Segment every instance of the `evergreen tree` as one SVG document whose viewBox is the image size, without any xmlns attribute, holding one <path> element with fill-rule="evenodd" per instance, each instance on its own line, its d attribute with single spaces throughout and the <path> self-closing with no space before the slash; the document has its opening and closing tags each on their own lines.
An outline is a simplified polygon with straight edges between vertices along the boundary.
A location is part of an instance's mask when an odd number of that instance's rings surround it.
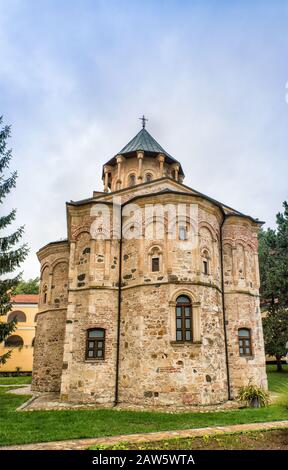
<svg viewBox="0 0 288 470">
<path fill-rule="evenodd" d="M 286 346 L 288 342 L 288 313 L 287 308 L 283 307 L 277 307 L 279 308 L 274 308 L 269 311 L 267 317 L 263 319 L 263 327 L 265 346 L 265 350 L 268 355 L 275 356 L 277 364 L 277 371 L 282 371 L 282 365 L 281 361 L 282 357 L 286 355 Z"/>
<path fill-rule="evenodd" d="M 21 277 L 21 273 L 13 277 L 12 272 L 17 269 L 24 260 L 28 252 L 27 244 L 18 245 L 24 231 L 24 226 L 20 227 L 12 233 L 6 235 L 7 229 L 11 223 L 16 219 L 16 210 L 12 209 L 8 215 L 0 216 L 0 343 L 4 341 L 16 328 L 16 321 L 5 322 L 1 321 L 1 317 L 7 314 L 11 309 L 11 297 Z M 5 177 L 4 172 L 9 166 L 12 155 L 12 150 L 7 148 L 7 141 L 10 136 L 10 126 L 2 126 L 2 116 L 0 116 L 0 208 L 4 199 L 16 185 L 17 171 L 12 172 L 9 176 Z M 5 363 L 11 354 L 11 350 L 0 356 L 0 365 Z"/>
<path fill-rule="evenodd" d="M 260 278 L 261 283 L 260 287 L 261 301 L 262 308 L 268 309 L 276 309 L 280 306 L 284 306 L 288 307 L 288 202 L 283 202 L 284 212 L 277 214 L 276 219 L 277 226 L 275 231 L 269 228 L 266 230 L 260 230 L 259 235 L 259 256 Z"/>
</svg>

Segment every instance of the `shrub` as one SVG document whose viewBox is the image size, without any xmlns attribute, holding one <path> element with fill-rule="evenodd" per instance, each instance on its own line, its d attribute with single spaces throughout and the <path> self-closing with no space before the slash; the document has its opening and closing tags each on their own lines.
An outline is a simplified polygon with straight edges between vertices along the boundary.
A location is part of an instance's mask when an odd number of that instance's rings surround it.
<svg viewBox="0 0 288 470">
<path fill-rule="evenodd" d="M 260 387 L 257 386 L 252 384 L 249 384 L 249 385 L 241 387 L 239 390 L 238 397 L 237 395 L 237 400 L 241 402 L 245 402 L 248 406 L 255 407 L 264 407 L 268 405 L 269 401 L 269 396 L 267 392 Z"/>
</svg>

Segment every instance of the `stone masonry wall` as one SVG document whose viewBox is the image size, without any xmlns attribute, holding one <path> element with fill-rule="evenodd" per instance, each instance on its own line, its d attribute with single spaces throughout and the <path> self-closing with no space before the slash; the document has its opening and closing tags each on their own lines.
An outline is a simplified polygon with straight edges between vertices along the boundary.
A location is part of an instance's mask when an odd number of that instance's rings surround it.
<svg viewBox="0 0 288 470">
<path fill-rule="evenodd" d="M 64 335 L 66 315 L 66 310 L 57 310 L 57 312 L 51 311 L 47 311 L 42 313 L 38 313 L 37 320 L 36 334 L 35 338 L 34 347 L 33 377 L 32 384 L 32 390 L 42 392 L 59 391 L 60 389 L 62 368 Z"/>
<path fill-rule="evenodd" d="M 192 220 L 186 223 L 187 232 L 196 230 L 197 246 L 177 238 L 170 241 L 169 236 L 173 228 L 165 218 L 163 226 L 164 238 L 146 239 L 142 230 L 138 239 L 124 239 L 122 257 L 119 402 L 151 406 L 209 405 L 226 401 L 228 396 L 221 284 L 221 271 L 220 226 L 223 214 L 215 204 L 192 194 L 170 194 L 150 194 L 136 201 L 143 212 L 145 204 L 194 203 L 198 205 L 196 229 Z M 61 399 L 65 401 L 113 405 L 115 397 L 119 271 L 119 241 L 112 238 L 112 233 L 104 233 L 95 228 L 96 238 L 91 237 L 90 227 L 102 216 L 90 210 L 94 203 L 68 207 L 69 246 L 65 243 L 47 245 L 38 254 L 41 264 L 40 311 L 37 324 L 33 378 L 33 390 L 61 391 Z M 261 318 L 259 306 L 259 281 L 257 247 L 257 225 L 246 218 L 234 216 L 226 219 L 223 229 L 224 280 L 231 390 L 235 397 L 238 387 L 251 381 L 267 387 Z M 193 342 L 176 343 L 176 298 L 182 294 L 189 297 L 192 305 L 193 331 Z M 87 360 L 85 356 L 87 332 L 91 328 L 105 328 L 105 360 Z M 241 327 L 250 328 L 252 335 L 252 355 L 248 359 L 239 356 L 238 331 Z M 138 231 L 137 220 L 129 219 L 129 210 L 123 219 L 123 231 L 132 235 Z M 152 258 L 159 257 L 159 271 L 152 272 Z M 147 222 L 153 233 L 157 219 L 152 216 Z M 124 194 L 125 201 L 137 193 L 137 188 L 131 188 L 131 194 Z M 177 231 L 183 220 L 176 218 L 172 221 Z M 165 182 L 161 181 L 158 188 L 164 190 Z M 133 170 L 132 160 L 126 170 Z M 129 175 L 123 175 L 125 182 Z M 141 194 L 146 194 L 143 186 Z"/>
<path fill-rule="evenodd" d="M 120 402 L 151 406 L 163 405 L 172 406 L 219 403 L 227 400 L 227 384 L 223 328 L 223 320 L 220 295 L 215 289 L 196 286 L 189 284 L 163 285 L 159 284 L 152 286 L 143 286 L 123 290 L 123 296 L 121 322 L 120 364 Z M 194 343 L 176 343 L 175 324 L 175 301 L 179 294 L 186 294 L 192 299 L 194 336 Z"/>
<path fill-rule="evenodd" d="M 61 380 L 66 314 L 68 296 L 68 271 L 69 249 L 67 242 L 59 242 L 61 243 L 50 244 L 43 248 L 38 254 L 41 265 L 40 290 L 39 311 L 37 318 L 37 322 L 34 349 L 33 371 L 32 384 L 32 390 L 39 391 L 59 391 Z"/>
<path fill-rule="evenodd" d="M 224 267 L 225 300 L 228 343 L 228 357 L 232 396 L 236 397 L 239 387 L 252 383 L 267 389 L 267 383 L 262 323 L 259 301 L 259 280 L 257 226 L 251 222 L 235 217 L 229 217 L 226 221 L 223 228 Z M 251 333 L 252 352 L 251 356 L 245 357 L 240 356 L 239 349 L 238 332 L 239 328 L 248 328 Z"/>
<path fill-rule="evenodd" d="M 105 240 L 96 230 L 96 239 L 91 238 L 90 229 L 97 216 L 94 218 L 90 216 L 90 208 L 80 214 L 76 211 L 72 213 L 71 222 L 72 229 L 69 274 L 70 288 L 65 333 L 64 352 L 61 391 L 61 399 L 65 401 L 82 402 L 104 404 L 113 404 L 115 397 L 115 382 L 117 339 L 118 291 L 118 274 L 119 242 L 110 238 L 108 233 Z M 103 328 L 105 332 L 105 359 L 89 359 L 85 357 L 86 349 L 87 331 L 92 328 Z"/>
</svg>

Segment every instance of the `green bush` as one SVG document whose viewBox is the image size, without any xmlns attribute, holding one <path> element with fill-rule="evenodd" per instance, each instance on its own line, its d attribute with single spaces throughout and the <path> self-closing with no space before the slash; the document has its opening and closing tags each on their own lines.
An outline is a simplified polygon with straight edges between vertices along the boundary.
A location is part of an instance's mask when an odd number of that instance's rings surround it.
<svg viewBox="0 0 288 470">
<path fill-rule="evenodd" d="M 264 390 L 262 388 L 252 384 L 249 384 L 249 385 L 241 387 L 238 394 L 237 399 L 238 401 L 243 402 L 247 405 L 251 407 L 264 407 L 268 405 L 269 403 L 269 394 Z"/>
</svg>

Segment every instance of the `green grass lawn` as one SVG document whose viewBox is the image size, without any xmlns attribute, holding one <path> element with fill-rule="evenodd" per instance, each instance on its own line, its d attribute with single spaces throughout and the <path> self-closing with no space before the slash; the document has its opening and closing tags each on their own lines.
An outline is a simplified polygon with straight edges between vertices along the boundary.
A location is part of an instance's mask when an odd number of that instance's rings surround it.
<svg viewBox="0 0 288 470">
<path fill-rule="evenodd" d="M 11 394 L 4 387 L 0 388 L 0 445 L 15 444 L 77 438 L 108 436 L 124 434 L 203 427 L 210 426 L 216 426 L 288 419 L 288 407 L 282 400 L 266 408 L 256 409 L 247 408 L 228 411 L 201 413 L 197 412 L 189 413 L 173 413 L 153 412 L 119 411 L 111 409 L 101 410 L 72 410 L 16 412 L 15 409 L 28 399 L 28 396 L 19 396 Z M 288 372 L 286 377 L 286 373 L 275 375 L 273 371 L 269 371 L 269 382 L 274 392 L 279 386 L 282 391 L 282 398 L 285 394 L 285 389 L 288 384 Z"/>
<path fill-rule="evenodd" d="M 286 395 L 288 399 L 288 365 L 285 364 L 283 367 L 283 372 L 277 372 L 276 367 L 276 365 L 267 365 L 268 386 L 270 391 L 274 393 L 276 393 L 284 397 Z"/>
<path fill-rule="evenodd" d="M 0 376 L 0 385 L 11 385 L 18 384 L 16 385 L 23 384 L 30 384 L 32 379 L 32 377 L 30 376 L 12 376 L 8 377 Z"/>
</svg>

